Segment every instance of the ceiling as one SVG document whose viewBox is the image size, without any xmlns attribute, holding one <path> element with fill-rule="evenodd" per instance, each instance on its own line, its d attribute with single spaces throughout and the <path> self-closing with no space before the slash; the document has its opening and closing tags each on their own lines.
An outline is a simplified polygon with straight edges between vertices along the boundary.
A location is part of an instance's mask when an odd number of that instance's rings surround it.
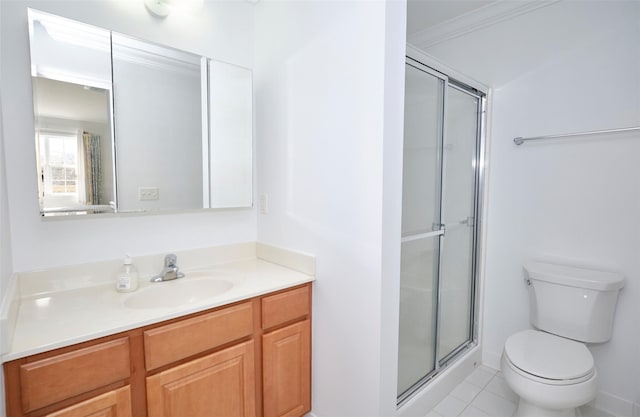
<svg viewBox="0 0 640 417">
<path fill-rule="evenodd" d="M 76 84 L 38 77 L 34 77 L 34 89 L 37 95 L 35 102 L 35 110 L 38 117 L 43 117 L 105 124 L 109 123 L 108 117 L 110 113 L 109 104 L 110 95 L 108 91 Z"/>
<path fill-rule="evenodd" d="M 407 5 L 407 35 L 411 36 L 419 32 L 478 9 L 497 1 L 493 0 L 408 0 Z"/>
<path fill-rule="evenodd" d="M 550 69 L 568 60 L 587 60 L 590 52 L 614 49 L 619 50 L 621 57 L 634 55 L 640 60 L 640 50 L 631 46 L 640 33 L 640 0 L 500 0 L 496 1 L 474 0 L 409 0 L 407 8 L 407 42 L 442 63 L 464 75 L 490 87 L 499 88 L 543 68 Z"/>
</svg>

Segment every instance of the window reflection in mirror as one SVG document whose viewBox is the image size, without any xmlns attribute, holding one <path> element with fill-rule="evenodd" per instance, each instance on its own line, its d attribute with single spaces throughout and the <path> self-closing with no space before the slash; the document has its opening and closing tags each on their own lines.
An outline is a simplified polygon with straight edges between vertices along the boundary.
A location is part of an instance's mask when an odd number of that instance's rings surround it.
<svg viewBox="0 0 640 417">
<path fill-rule="evenodd" d="M 39 156 L 38 163 L 40 202 L 45 212 L 54 212 L 69 208 L 74 210 L 113 211 L 114 202 L 110 198 L 112 194 L 112 189 L 108 189 L 102 178 L 102 167 L 106 165 L 101 161 L 100 142 L 100 137 L 86 132 L 73 133 L 49 131 L 43 129 L 37 131 L 37 148 Z"/>
<path fill-rule="evenodd" d="M 79 212 L 113 212 L 115 205 L 114 174 L 112 161 L 113 148 L 110 119 L 110 92 L 104 89 L 33 76 L 34 102 L 36 113 L 35 126 L 39 199 L 41 210 L 44 214 Z"/>
</svg>

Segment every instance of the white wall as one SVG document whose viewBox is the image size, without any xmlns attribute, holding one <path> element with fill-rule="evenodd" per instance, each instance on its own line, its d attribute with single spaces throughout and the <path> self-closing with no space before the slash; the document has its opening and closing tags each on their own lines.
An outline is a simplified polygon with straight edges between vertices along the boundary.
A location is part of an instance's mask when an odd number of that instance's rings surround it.
<svg viewBox="0 0 640 417">
<path fill-rule="evenodd" d="M 619 270 L 627 276 L 627 286 L 620 297 L 612 340 L 608 344 L 591 347 L 600 375 L 599 389 L 629 401 L 640 402 L 640 361 L 637 354 L 640 347 L 640 334 L 637 330 L 637 318 L 640 314 L 640 264 L 637 257 L 640 252 L 640 197 L 638 193 L 640 177 L 640 134 L 622 135 L 542 144 L 527 144 L 518 149 L 509 140 L 515 136 L 581 131 L 640 125 L 639 84 L 640 68 L 635 40 L 640 36 L 640 31 L 624 32 L 635 25 L 640 16 L 632 13 L 607 28 L 618 36 L 570 54 L 541 71 L 535 72 L 496 91 L 494 105 L 490 203 L 488 243 L 485 331 L 485 351 L 498 355 L 508 334 L 528 326 L 526 291 L 522 281 L 521 265 L 526 257 L 544 254 L 571 258 Z"/>
<path fill-rule="evenodd" d="M 10 227 L 6 180 L 6 161 L 4 149 L 4 135 L 2 111 L 2 89 L 0 86 L 0 305 L 3 305 L 13 268 L 12 263 L 12 256 L 10 236 Z M 5 412 L 5 402 L 4 395 L 0 395 L 0 416 Z M 0 393 L 5 393 L 4 378 L 3 371 L 0 375 Z M 2 16 L 2 11 L 0 7 L 0 20 Z M 0 76 L 2 71 L 0 66 Z"/>
<path fill-rule="evenodd" d="M 522 265 L 526 257 L 544 255 L 563 257 L 619 270 L 627 276 L 627 285 L 620 296 L 612 341 L 591 347 L 599 373 L 600 400 L 610 398 L 607 394 L 619 397 L 617 404 L 600 404 L 616 407 L 620 415 L 631 415 L 631 402 L 640 403 L 640 333 L 636 324 L 640 313 L 640 216 L 640 137 L 639 133 L 556 141 L 528 143 L 517 148 L 512 141 L 513 137 L 584 131 L 640 125 L 640 51 L 636 43 L 640 35 L 640 4 L 636 2 L 611 1 L 607 2 L 561 2 L 436 46 L 426 51 L 495 87 L 489 175 L 489 204 L 484 323 L 484 360 L 497 367 L 505 339 L 514 332 L 529 327 L 527 294 L 522 278 Z M 528 62 L 527 53 L 538 58 L 536 62 Z"/>
<path fill-rule="evenodd" d="M 256 93 L 258 184 L 259 193 L 268 194 L 269 214 L 259 216 L 258 237 L 261 242 L 299 249 L 317 255 L 317 280 L 314 285 L 313 364 L 313 413 L 318 416 L 359 416 L 390 415 L 395 413 L 397 320 L 399 273 L 400 195 L 402 133 L 402 101 L 404 40 L 404 5 L 397 2 L 283 2 L 261 1 L 256 5 L 256 61 L 254 77 Z M 391 246 L 382 237 L 391 235 Z"/>
<path fill-rule="evenodd" d="M 246 67 L 253 67 L 253 5 L 247 2 L 206 2 L 203 9 L 193 14 L 172 14 L 163 20 L 152 17 L 145 9 L 142 1 L 101 1 L 81 2 L 20 0 L 0 3 L 2 9 L 0 22 L 2 59 L 0 65 L 0 84 L 3 102 L 12 104 L 3 108 L 7 179 L 8 207 L 11 214 L 11 242 L 13 250 L 13 266 L 16 271 L 116 258 L 129 251 L 133 255 L 154 253 L 244 241 L 256 239 L 256 215 L 253 209 L 209 212 L 103 218 L 41 220 L 37 200 L 33 132 L 33 120 L 26 8 L 30 7 L 170 46 L 182 49 Z"/>
</svg>

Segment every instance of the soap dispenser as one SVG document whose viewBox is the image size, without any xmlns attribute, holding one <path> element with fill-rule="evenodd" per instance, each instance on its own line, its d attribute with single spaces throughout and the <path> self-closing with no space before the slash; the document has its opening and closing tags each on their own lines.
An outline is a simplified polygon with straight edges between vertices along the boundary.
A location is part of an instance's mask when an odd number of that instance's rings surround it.
<svg viewBox="0 0 640 417">
<path fill-rule="evenodd" d="M 118 272 L 116 279 L 116 290 L 119 292 L 130 292 L 135 291 L 138 287 L 139 276 L 137 270 L 133 264 L 131 256 L 127 254 L 124 259 L 123 265 Z"/>
</svg>

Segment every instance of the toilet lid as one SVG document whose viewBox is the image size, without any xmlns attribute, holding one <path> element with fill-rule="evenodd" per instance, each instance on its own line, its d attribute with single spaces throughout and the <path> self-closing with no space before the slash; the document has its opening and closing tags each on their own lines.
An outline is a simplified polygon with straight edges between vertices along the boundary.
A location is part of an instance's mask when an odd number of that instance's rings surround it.
<svg viewBox="0 0 640 417">
<path fill-rule="evenodd" d="M 505 353 L 512 364 L 525 372 L 541 378 L 555 380 L 567 380 L 580 378 L 593 372 L 594 364 L 593 358 L 586 346 L 582 343 L 539 331 L 533 330 L 526 330 L 510 336 L 505 343 Z"/>
</svg>

